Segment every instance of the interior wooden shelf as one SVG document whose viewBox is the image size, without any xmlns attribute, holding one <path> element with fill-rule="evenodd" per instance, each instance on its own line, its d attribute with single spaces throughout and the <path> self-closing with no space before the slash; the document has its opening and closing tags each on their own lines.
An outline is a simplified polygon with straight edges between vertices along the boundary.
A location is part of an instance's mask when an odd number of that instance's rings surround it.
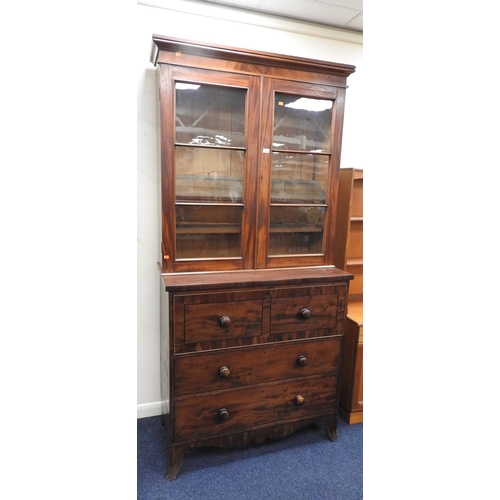
<svg viewBox="0 0 500 500">
<path fill-rule="evenodd" d="M 177 234 L 204 233 L 208 234 L 239 233 L 241 232 L 241 225 L 205 225 L 195 224 L 197 225 L 181 224 L 183 225 L 178 225 L 176 230 Z M 323 232 L 323 227 L 316 227 L 296 225 L 296 226 L 286 225 L 288 226 L 272 227 L 270 229 L 270 233 L 295 233 L 299 232 L 304 233 L 319 233 Z"/>
<path fill-rule="evenodd" d="M 237 178 L 220 175 L 216 177 L 203 174 L 178 174 L 176 178 L 176 193 L 177 201 L 181 201 L 193 203 L 220 202 L 241 202 L 243 189 L 243 180 Z M 271 186 L 271 205 L 282 206 L 325 205 L 326 197 L 325 191 L 317 181 L 294 179 L 272 179 Z M 207 171 L 211 168 L 207 166 Z"/>
<path fill-rule="evenodd" d="M 297 233 L 295 232 L 314 233 L 319 233 L 323 232 L 323 226 L 312 226 L 290 225 L 285 226 L 281 226 L 277 227 L 270 226 L 270 233 L 288 233 L 292 232 Z"/>
<path fill-rule="evenodd" d="M 184 225 L 177 228 L 177 234 L 188 234 L 192 233 L 211 234 L 228 234 L 232 233 L 236 234 L 241 232 L 241 226 L 222 225 L 214 226 L 198 226 L 200 225 L 192 226 Z"/>
</svg>

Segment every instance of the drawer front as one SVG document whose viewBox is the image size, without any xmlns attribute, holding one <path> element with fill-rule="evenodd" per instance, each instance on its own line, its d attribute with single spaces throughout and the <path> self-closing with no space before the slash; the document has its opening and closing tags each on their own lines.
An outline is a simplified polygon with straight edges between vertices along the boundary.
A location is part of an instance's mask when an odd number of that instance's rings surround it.
<svg viewBox="0 0 500 500">
<path fill-rule="evenodd" d="M 339 368 L 341 343 L 341 338 L 326 338 L 316 340 L 288 342 L 230 349 L 221 352 L 180 355 L 175 357 L 175 392 L 176 396 L 206 392 L 261 383 L 272 380 L 277 381 L 314 375 L 336 373 Z"/>
<path fill-rule="evenodd" d="M 252 344 L 252 337 L 259 337 L 268 332 L 269 317 L 269 296 L 265 290 L 242 292 L 183 295 L 174 297 L 174 310 L 175 352 L 220 348 L 224 347 L 224 342 L 229 341 L 240 342 L 247 337 Z M 198 346 L 195 350 L 193 346 Z"/>
<path fill-rule="evenodd" d="M 324 286 L 281 289 L 273 291 L 271 301 L 271 334 L 278 334 L 310 330 L 332 329 L 336 328 L 339 309 L 339 295 L 346 292 L 346 285 L 336 285 L 332 286 Z"/>
<path fill-rule="evenodd" d="M 184 338 L 186 344 L 241 337 L 262 335 L 262 301 L 256 300 L 241 300 L 243 301 L 221 302 L 189 305 L 185 306 L 185 323 Z"/>
<path fill-rule="evenodd" d="M 223 392 L 205 396 L 188 398 L 177 400 L 175 407 L 175 443 L 196 439 L 203 439 L 245 430 L 246 431 L 267 424 L 273 424 L 336 412 L 336 376 L 322 377 L 304 378 L 283 383 Z"/>
</svg>

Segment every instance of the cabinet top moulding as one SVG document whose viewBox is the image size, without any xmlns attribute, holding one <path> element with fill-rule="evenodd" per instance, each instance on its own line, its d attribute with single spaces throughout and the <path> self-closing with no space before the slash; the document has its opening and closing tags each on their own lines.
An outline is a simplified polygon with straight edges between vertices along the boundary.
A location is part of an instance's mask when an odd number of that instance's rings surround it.
<svg viewBox="0 0 500 500">
<path fill-rule="evenodd" d="M 209 45 L 197 42 L 193 42 L 154 34 L 152 38 L 152 44 L 150 61 L 155 66 L 159 63 L 174 63 L 175 59 L 182 55 L 236 62 L 242 64 L 241 72 L 257 74 L 262 74 L 262 69 L 258 72 L 254 65 L 313 73 L 339 77 L 332 84 L 340 86 L 346 86 L 346 78 L 355 71 L 355 66 L 351 65 L 326 61 L 258 51 L 230 47 L 219 45 Z M 200 67 L 204 67 L 204 61 L 200 61 Z M 188 62 L 193 65 L 193 59 Z"/>
</svg>

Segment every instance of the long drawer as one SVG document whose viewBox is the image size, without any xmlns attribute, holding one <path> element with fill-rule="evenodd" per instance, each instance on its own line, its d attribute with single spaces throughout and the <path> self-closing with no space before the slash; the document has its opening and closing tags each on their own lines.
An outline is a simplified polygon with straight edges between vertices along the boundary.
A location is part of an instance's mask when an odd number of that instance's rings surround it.
<svg viewBox="0 0 500 500">
<path fill-rule="evenodd" d="M 229 349 L 221 351 L 179 355 L 175 357 L 175 396 L 200 393 L 273 381 L 277 381 L 320 374 L 332 374 L 338 371 L 340 361 L 341 337 L 316 339 L 307 341 L 295 341 Z"/>
<path fill-rule="evenodd" d="M 277 383 L 236 390 L 231 390 L 198 397 L 187 397 L 176 401 L 175 414 L 175 442 L 180 443 L 194 439 L 204 439 L 212 437 L 255 428 L 276 422 L 292 421 L 313 416 L 319 416 L 336 411 L 337 376 L 315 376 L 308 378 L 300 378 L 284 383 Z"/>
</svg>

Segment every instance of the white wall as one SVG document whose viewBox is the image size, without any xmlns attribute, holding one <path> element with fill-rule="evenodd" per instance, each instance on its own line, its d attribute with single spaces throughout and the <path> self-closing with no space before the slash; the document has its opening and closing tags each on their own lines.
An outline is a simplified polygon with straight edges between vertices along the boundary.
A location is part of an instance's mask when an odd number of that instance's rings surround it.
<svg viewBox="0 0 500 500">
<path fill-rule="evenodd" d="M 138 288 L 137 321 L 137 410 L 138 418 L 161 414 L 159 328 L 159 274 L 156 266 L 158 250 L 157 175 L 157 129 L 156 116 L 157 94 L 155 79 L 155 68 L 149 61 L 152 34 L 166 35 L 190 40 L 299 56 L 355 65 L 357 71 L 348 78 L 349 88 L 347 92 L 341 166 L 345 168 L 353 167 L 366 169 L 364 155 L 366 150 L 361 146 L 363 65 L 362 60 L 362 35 L 251 13 L 246 13 L 219 6 L 180 0 L 150 0 L 136 7 L 136 18 L 137 112 L 137 196 L 138 216 L 137 239 L 137 280 Z"/>
</svg>

